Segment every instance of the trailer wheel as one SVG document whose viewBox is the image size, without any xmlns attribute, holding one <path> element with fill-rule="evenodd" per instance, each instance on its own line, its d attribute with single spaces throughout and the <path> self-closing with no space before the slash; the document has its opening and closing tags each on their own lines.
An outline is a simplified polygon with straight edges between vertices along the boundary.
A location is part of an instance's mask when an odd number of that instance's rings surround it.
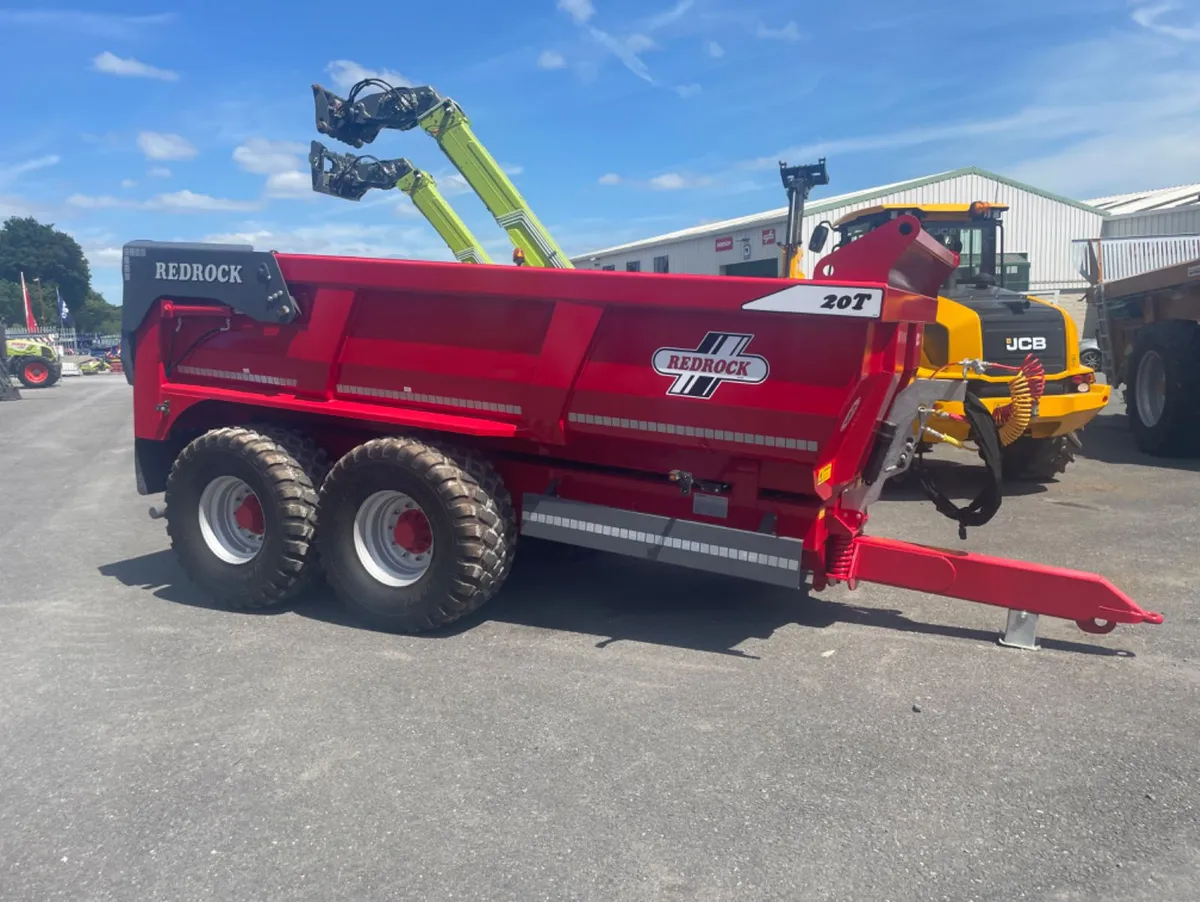
<svg viewBox="0 0 1200 902">
<path fill-rule="evenodd" d="M 192 582 L 222 604 L 233 609 L 258 609 L 285 600 L 305 585 L 311 574 L 311 550 L 315 533 L 318 495 L 305 469 L 280 442 L 257 431 L 242 427 L 229 427 L 209 431 L 189 443 L 174 461 L 166 486 L 167 531 L 184 572 Z"/>
<path fill-rule="evenodd" d="M 1138 330 L 1127 370 L 1128 386 L 1125 394 L 1130 428 L 1138 448 L 1145 453 L 1157 456 L 1176 456 L 1195 451 L 1199 432 L 1196 418 L 1200 410 L 1200 328 L 1194 322 L 1166 321 L 1149 325 Z"/>
<path fill-rule="evenodd" d="M 512 566 L 518 532 L 509 493 L 490 463 L 468 451 L 399 436 L 371 440 L 351 450 L 334 465 L 321 491 L 321 531 L 318 539 L 328 581 L 351 614 L 369 626 L 390 632 L 413 633 L 439 628 L 479 608 L 499 590 Z"/>
<path fill-rule="evenodd" d="M 285 451 L 291 455 L 307 476 L 318 496 L 331 465 L 328 453 L 308 434 L 295 428 L 268 422 L 251 422 L 248 427 L 278 443 Z M 303 591 L 310 585 L 320 580 L 323 574 L 318 547 L 315 539 L 309 543 L 302 576 L 281 600 L 291 598 Z"/>
</svg>

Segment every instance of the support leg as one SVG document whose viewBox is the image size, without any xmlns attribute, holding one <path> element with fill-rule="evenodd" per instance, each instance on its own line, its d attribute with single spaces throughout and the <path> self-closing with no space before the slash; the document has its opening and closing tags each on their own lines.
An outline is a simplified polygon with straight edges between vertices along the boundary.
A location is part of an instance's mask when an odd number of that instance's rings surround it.
<svg viewBox="0 0 1200 902">
<path fill-rule="evenodd" d="M 1000 645 L 1027 650 L 1038 650 L 1040 647 L 1037 641 L 1036 633 L 1039 616 L 1022 610 L 1009 609 L 1005 631 L 998 641 Z"/>
</svg>

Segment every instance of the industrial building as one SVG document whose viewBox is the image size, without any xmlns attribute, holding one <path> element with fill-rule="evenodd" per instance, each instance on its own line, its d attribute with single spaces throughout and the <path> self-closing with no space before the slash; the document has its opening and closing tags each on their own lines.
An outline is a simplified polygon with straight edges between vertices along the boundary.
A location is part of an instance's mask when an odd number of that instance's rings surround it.
<svg viewBox="0 0 1200 902">
<path fill-rule="evenodd" d="M 810 200 L 806 206 L 802 234 L 807 237 L 820 221 L 832 222 L 853 211 L 884 203 L 967 203 L 978 201 L 1006 204 L 1011 208 L 1004 214 L 1006 282 L 1012 287 L 1055 296 L 1059 291 L 1078 296 L 1088 287 L 1072 257 L 1072 240 L 1098 236 L 1107 213 L 1082 202 L 1063 197 L 976 167 L 969 167 L 827 198 Z M 761 213 L 707 224 L 573 257 L 576 267 L 614 270 L 764 276 L 779 276 L 781 263 L 780 243 L 784 238 L 787 208 L 783 207 Z M 819 256 L 806 251 L 801 264 L 804 272 L 812 272 Z M 1108 199 L 1120 203 L 1136 196 Z"/>
</svg>

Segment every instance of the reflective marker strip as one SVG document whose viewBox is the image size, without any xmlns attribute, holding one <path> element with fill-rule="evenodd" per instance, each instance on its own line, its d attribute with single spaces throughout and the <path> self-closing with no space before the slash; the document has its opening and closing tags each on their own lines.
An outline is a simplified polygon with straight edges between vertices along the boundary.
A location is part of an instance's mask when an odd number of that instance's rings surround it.
<svg viewBox="0 0 1200 902">
<path fill-rule="evenodd" d="M 523 409 L 518 405 L 513 405 L 416 393 L 408 390 L 400 391 L 380 388 L 340 384 L 335 388 L 339 393 L 406 401 L 411 401 L 476 410 L 520 415 Z"/>
<path fill-rule="evenodd" d="M 660 546 L 688 552 L 733 560 L 795 572 L 799 572 L 800 564 L 799 560 L 686 539 L 682 539 L 582 520 L 528 511 L 522 511 L 522 520 L 558 528 L 590 533 L 633 542 L 649 546 Z"/>
<path fill-rule="evenodd" d="M 257 374 L 246 371 L 236 371 L 212 369 L 185 365 L 174 367 L 174 371 L 182 374 L 239 381 L 260 384 L 295 387 L 298 380 L 290 378 Z"/>
<path fill-rule="evenodd" d="M 817 452 L 817 442 L 801 439 L 718 430 L 700 427 L 669 424 L 571 412 L 568 416 L 569 422 L 652 433 L 704 438 L 741 444 L 789 449 L 793 450 Z"/>
</svg>

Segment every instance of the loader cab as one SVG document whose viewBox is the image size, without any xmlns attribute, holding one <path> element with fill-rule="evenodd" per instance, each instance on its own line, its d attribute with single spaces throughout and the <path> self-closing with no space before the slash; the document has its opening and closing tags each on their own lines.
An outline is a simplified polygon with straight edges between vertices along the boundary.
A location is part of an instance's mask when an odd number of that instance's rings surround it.
<svg viewBox="0 0 1200 902">
<path fill-rule="evenodd" d="M 923 230 L 960 256 L 960 265 L 946 280 L 939 292 L 942 296 L 953 298 L 979 289 L 986 290 L 1005 287 L 1004 267 L 997 264 L 1003 259 L 1004 235 L 1002 215 L 1008 206 L 977 201 L 969 204 L 883 204 L 856 211 L 843 217 L 833 224 L 837 237 L 836 247 L 841 247 L 903 214 L 915 215 L 921 222 Z"/>
</svg>

